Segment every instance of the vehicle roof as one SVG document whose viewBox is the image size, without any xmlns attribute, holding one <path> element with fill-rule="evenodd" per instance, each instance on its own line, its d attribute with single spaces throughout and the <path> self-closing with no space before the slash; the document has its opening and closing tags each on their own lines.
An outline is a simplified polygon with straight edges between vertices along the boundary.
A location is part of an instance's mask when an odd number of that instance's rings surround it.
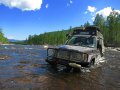
<svg viewBox="0 0 120 90">
<path fill-rule="evenodd" d="M 102 34 L 101 36 L 91 35 L 74 35 L 72 36 L 83 37 L 93 37 L 102 38 L 103 40 L 103 38 Z"/>
<path fill-rule="evenodd" d="M 91 35 L 74 35 L 72 36 L 81 37 L 79 36 L 84 37 L 91 37 Z M 96 37 L 98 36 L 92 35 L 92 37 Z"/>
<path fill-rule="evenodd" d="M 95 36 L 99 38 L 102 38 L 103 40 L 103 34 L 102 36 L 101 31 L 99 27 L 95 26 L 88 26 L 86 27 L 78 27 L 74 28 L 74 30 L 72 34 L 73 37 L 75 35 L 80 36 Z M 89 34 L 88 35 L 86 34 L 87 35 L 83 34 L 83 35 L 79 32 L 89 32 Z M 95 34 L 91 33 L 94 32 L 95 32 Z"/>
<path fill-rule="evenodd" d="M 93 29 L 98 31 L 101 32 L 101 29 L 97 26 L 91 25 L 93 26 L 89 26 L 85 27 L 85 30 L 92 30 Z"/>
</svg>

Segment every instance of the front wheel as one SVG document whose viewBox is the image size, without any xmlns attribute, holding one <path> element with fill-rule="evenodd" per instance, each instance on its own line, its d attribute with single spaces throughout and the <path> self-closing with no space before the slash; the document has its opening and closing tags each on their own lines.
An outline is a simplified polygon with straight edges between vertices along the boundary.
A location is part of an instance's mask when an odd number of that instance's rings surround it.
<svg viewBox="0 0 120 90">
<path fill-rule="evenodd" d="M 70 72 L 72 69 L 72 67 L 68 66 L 66 66 L 65 71 Z"/>
<path fill-rule="evenodd" d="M 55 60 L 46 60 L 46 62 L 47 62 L 53 67 L 57 67 L 57 61 Z"/>
<path fill-rule="evenodd" d="M 93 60 L 91 60 L 88 66 L 90 67 L 94 66 L 95 62 L 94 58 Z"/>
</svg>

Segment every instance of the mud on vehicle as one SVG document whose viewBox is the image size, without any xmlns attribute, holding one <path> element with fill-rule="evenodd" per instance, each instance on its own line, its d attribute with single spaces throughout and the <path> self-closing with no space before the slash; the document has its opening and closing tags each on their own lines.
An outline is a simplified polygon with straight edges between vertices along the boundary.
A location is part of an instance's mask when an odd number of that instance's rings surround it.
<svg viewBox="0 0 120 90">
<path fill-rule="evenodd" d="M 101 31 L 98 27 L 94 26 L 87 26 L 89 27 L 81 28 L 75 28 L 75 29 L 71 34 L 67 34 L 68 38 L 68 39 L 64 45 L 58 46 L 54 48 L 48 48 L 47 51 L 47 57 L 46 61 L 51 65 L 57 67 L 55 66 L 62 65 L 63 65 L 67 67 L 78 68 L 83 67 L 87 67 L 99 62 L 99 58 L 103 56 L 104 54 L 104 49 L 103 34 L 102 36 Z"/>
</svg>

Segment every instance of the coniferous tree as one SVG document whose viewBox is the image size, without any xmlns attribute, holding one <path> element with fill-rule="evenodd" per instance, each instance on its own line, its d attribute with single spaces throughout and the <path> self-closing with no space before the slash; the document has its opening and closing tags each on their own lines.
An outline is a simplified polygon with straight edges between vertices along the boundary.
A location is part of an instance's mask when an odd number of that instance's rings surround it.
<svg viewBox="0 0 120 90">
<path fill-rule="evenodd" d="M 113 10 L 107 18 L 105 18 L 101 15 L 97 14 L 93 23 L 93 25 L 95 25 L 101 28 L 104 38 L 105 45 L 111 44 L 115 45 L 119 45 L 120 47 L 120 14 Z M 55 45 L 64 44 L 67 39 L 66 34 L 69 33 L 70 33 L 75 29 L 71 27 L 67 30 L 64 30 L 52 32 L 48 32 L 43 34 L 37 35 L 29 35 L 27 42 L 29 44 L 41 44 L 39 45 L 46 44 Z M 81 27 L 85 26 L 89 26 L 90 24 L 91 23 L 87 22 L 83 25 L 81 25 Z"/>
</svg>

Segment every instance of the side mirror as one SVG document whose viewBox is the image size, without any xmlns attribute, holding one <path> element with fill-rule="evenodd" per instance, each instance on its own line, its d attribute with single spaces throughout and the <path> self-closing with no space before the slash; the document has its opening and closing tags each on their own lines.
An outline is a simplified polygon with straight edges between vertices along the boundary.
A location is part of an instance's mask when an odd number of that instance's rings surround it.
<svg viewBox="0 0 120 90">
<path fill-rule="evenodd" d="M 72 36 L 70 34 L 66 34 L 66 37 L 70 38 Z"/>
</svg>

